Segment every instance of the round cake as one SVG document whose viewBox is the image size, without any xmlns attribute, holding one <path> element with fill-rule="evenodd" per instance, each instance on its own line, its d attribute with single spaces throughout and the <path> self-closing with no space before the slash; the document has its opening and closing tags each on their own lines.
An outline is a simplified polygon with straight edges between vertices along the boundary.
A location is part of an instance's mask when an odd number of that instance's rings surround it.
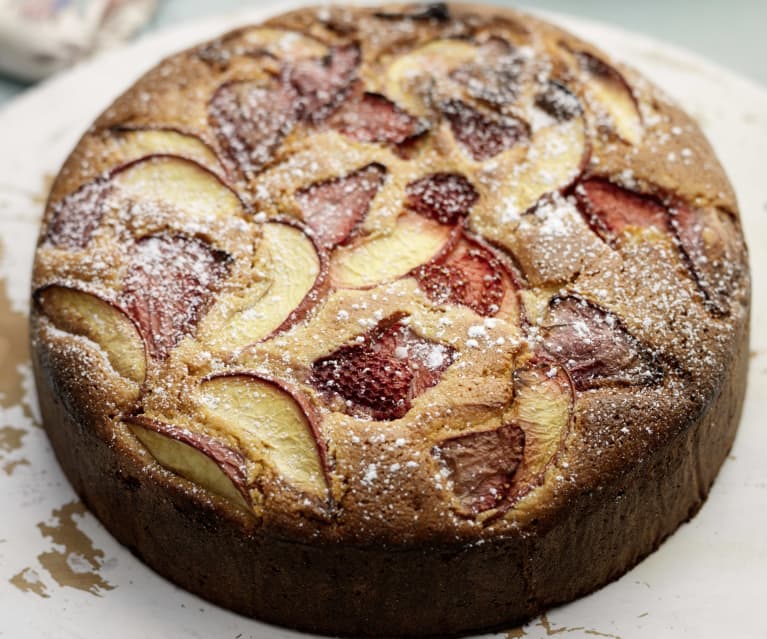
<svg viewBox="0 0 767 639">
<path fill-rule="evenodd" d="M 405 6 L 303 9 L 234 32 L 164 60 L 113 103 L 85 134 L 52 185 L 34 265 L 31 326 L 36 379 L 44 422 L 58 459 L 78 494 L 115 537 L 160 574 L 202 597 L 255 618 L 313 632 L 373 636 L 449 635 L 512 625 L 617 579 L 699 509 L 735 437 L 746 381 L 749 293 L 747 256 L 733 190 L 698 126 L 653 85 L 582 40 L 537 19 L 499 8 L 434 4 Z"/>
</svg>

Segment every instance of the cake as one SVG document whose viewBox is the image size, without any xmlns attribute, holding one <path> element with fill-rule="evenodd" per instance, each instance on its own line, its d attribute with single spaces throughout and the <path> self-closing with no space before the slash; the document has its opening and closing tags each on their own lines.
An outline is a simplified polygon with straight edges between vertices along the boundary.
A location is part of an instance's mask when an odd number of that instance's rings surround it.
<svg viewBox="0 0 767 639">
<path fill-rule="evenodd" d="M 710 146 L 693 120 L 651 83 L 589 44 L 536 18 L 496 7 L 434 4 L 370 8 L 306 8 L 244 28 L 166 59 L 118 98 L 83 136 L 52 185 L 34 262 L 31 328 L 35 374 L 43 420 L 58 460 L 77 493 L 114 536 L 156 571 L 194 594 L 260 620 L 318 633 L 363 636 L 444 636 L 510 626 L 618 579 L 699 509 L 735 437 L 746 381 L 750 283 L 736 197 Z"/>
</svg>

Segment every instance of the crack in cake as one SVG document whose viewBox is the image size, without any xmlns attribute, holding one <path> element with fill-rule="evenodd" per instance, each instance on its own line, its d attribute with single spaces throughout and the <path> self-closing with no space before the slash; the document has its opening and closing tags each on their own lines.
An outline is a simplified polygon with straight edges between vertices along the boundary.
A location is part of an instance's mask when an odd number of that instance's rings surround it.
<svg viewBox="0 0 767 639">
<path fill-rule="evenodd" d="M 435 4 L 377 8 L 307 8 L 232 33 L 164 60 L 111 105 L 81 139 L 52 187 L 36 255 L 31 323 L 36 377 L 44 422 L 59 460 L 77 492 L 111 532 L 154 569 L 192 592 L 250 616 L 310 631 L 349 635 L 410 636 L 459 634 L 523 621 L 553 605 L 581 596 L 622 575 L 699 509 L 734 438 L 745 386 L 750 278 L 735 196 L 712 150 L 693 121 L 651 84 L 592 46 L 538 19 L 497 8 Z"/>
</svg>

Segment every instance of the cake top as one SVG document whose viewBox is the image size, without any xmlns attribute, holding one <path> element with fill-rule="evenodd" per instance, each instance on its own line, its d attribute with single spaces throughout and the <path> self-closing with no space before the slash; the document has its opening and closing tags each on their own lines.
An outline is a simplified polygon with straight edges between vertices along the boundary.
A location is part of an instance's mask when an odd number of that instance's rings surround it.
<svg viewBox="0 0 767 639">
<path fill-rule="evenodd" d="M 490 532 L 527 531 L 575 491 L 591 488 L 686 425 L 712 397 L 724 375 L 735 326 L 747 321 L 748 277 L 734 194 L 698 127 L 654 87 L 592 46 L 534 18 L 496 8 L 437 4 L 378 8 L 308 8 L 242 29 L 163 61 L 116 101 L 84 136 L 53 185 L 35 264 L 33 336 L 69 410 L 129 453 L 154 480 L 180 486 L 230 516 L 279 534 L 343 539 L 353 542 L 477 539 Z"/>
</svg>

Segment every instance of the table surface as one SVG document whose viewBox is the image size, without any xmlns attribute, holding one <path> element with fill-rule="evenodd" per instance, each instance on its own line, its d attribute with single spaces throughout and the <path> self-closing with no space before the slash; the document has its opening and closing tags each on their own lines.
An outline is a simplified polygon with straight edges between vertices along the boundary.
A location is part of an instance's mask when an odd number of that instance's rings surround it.
<svg viewBox="0 0 767 639">
<path fill-rule="evenodd" d="M 644 2 L 616 2 L 609 0 L 547 0 L 528 1 L 488 0 L 497 4 L 539 11 L 553 11 L 598 20 L 651 36 L 659 40 L 687 48 L 767 87 L 767 38 L 762 37 L 767 23 L 767 2 L 763 0 L 676 0 L 672 3 L 664 0 L 648 0 Z M 147 33 L 208 15 L 260 4 L 258 0 L 161 0 L 160 8 L 152 21 L 143 32 Z M 0 77 L 0 106 L 24 90 L 26 86 Z M 320 3 L 325 0 L 307 0 L 307 3 Z"/>
</svg>

